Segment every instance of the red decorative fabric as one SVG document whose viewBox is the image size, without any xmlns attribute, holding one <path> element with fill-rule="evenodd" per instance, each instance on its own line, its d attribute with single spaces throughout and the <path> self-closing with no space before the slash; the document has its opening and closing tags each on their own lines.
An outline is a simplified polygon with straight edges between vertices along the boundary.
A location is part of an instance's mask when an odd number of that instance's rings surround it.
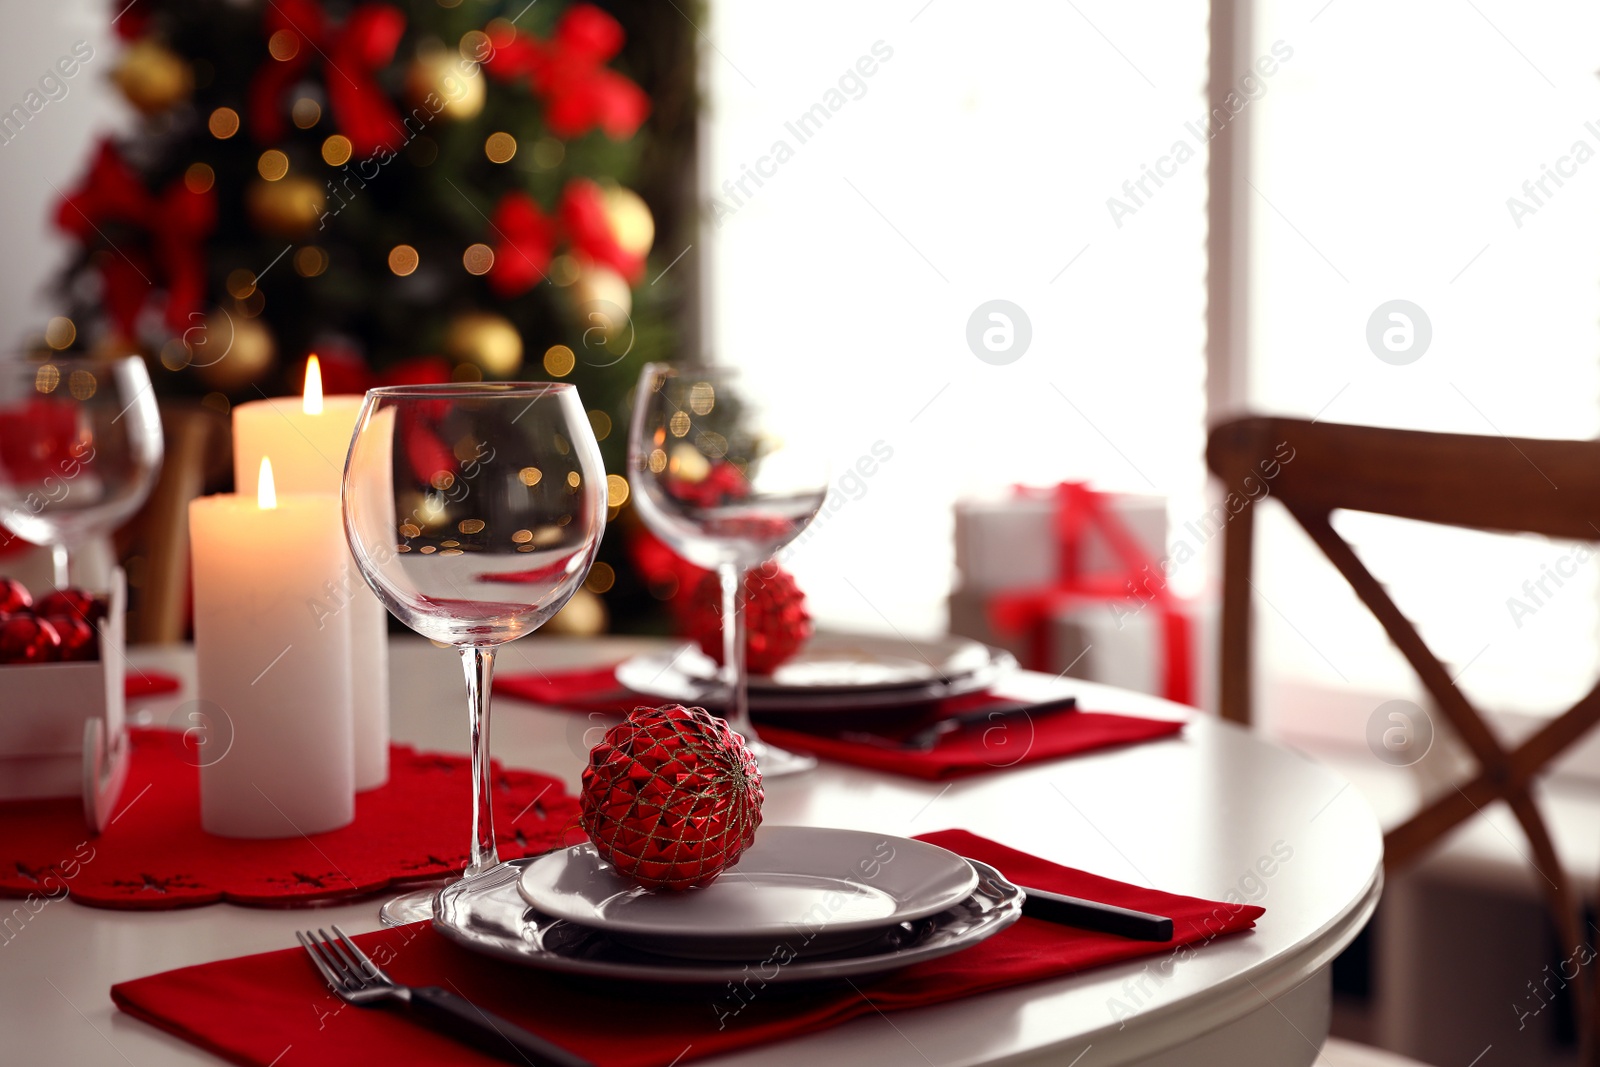
<svg viewBox="0 0 1600 1067">
<path fill-rule="evenodd" d="M 471 779 L 466 757 L 420 753 L 406 746 L 391 746 L 390 781 L 381 788 L 357 795 L 355 822 L 332 832 L 274 840 L 246 840 L 217 837 L 200 829 L 198 775 L 177 732 L 134 728 L 132 760 L 119 811 L 103 835 L 88 837 L 79 799 L 0 803 L 0 897 L 58 897 L 64 892 L 82 904 L 107 908 L 157 910 L 219 902 L 271 906 L 317 903 L 375 893 L 393 885 L 459 873 L 469 860 Z M 535 773 L 497 768 L 494 798 L 498 845 L 504 858 L 536 853 L 579 840 L 576 802 L 555 779 Z"/>
<path fill-rule="evenodd" d="M 106 288 L 105 302 L 119 328 L 130 337 L 153 282 L 149 276 L 158 267 L 167 289 L 165 323 L 176 332 L 190 325 L 203 304 L 206 292 L 205 240 L 216 226 L 217 208 L 214 190 L 195 192 L 178 178 L 159 196 L 149 192 L 109 139 L 102 142 L 81 187 L 65 197 L 56 209 L 56 226 L 85 244 L 104 238 L 103 227 L 119 223 L 148 233 L 150 258 L 133 245 L 133 260 L 118 246 L 102 267 Z"/>
<path fill-rule="evenodd" d="M 548 42 L 522 31 L 495 36 L 493 53 L 483 65 L 490 75 L 503 82 L 526 83 L 546 101 L 545 121 L 554 137 L 574 138 L 598 127 L 613 141 L 632 137 L 649 114 L 650 98 L 629 79 L 603 66 L 619 52 L 625 40 L 621 23 L 591 4 L 576 4 L 566 9 Z"/>
<path fill-rule="evenodd" d="M 942 736 L 930 751 L 903 750 L 853 739 L 846 734 L 864 729 L 857 717 L 832 712 L 814 717 L 815 728 L 797 729 L 798 716 L 785 716 L 782 726 L 762 723 L 760 737 L 780 747 L 810 752 L 824 758 L 918 778 L 937 780 L 955 778 L 1175 735 L 1183 729 L 1183 722 L 1087 711 L 1074 711 L 1000 721 L 987 727 L 973 726 Z M 637 706 L 659 702 L 618 686 L 614 665 L 578 671 L 500 675 L 494 680 L 497 693 L 551 706 L 621 715 Z M 992 694 L 976 693 L 941 701 L 887 727 L 878 726 L 882 711 L 872 712 L 873 732 L 890 744 L 937 720 L 1003 702 Z"/>
<path fill-rule="evenodd" d="M 495 249 L 489 276 L 490 285 L 497 295 L 506 298 L 520 295 L 545 279 L 556 239 L 556 225 L 541 209 L 532 196 L 518 189 L 504 194 L 496 208 L 491 225 L 501 239 Z"/>
<path fill-rule="evenodd" d="M 1031 633 L 1035 641 L 1031 666 L 1042 670 L 1048 658 L 1044 644 L 1048 635 L 1047 623 L 1060 611 L 1089 600 L 1153 602 L 1161 617 L 1164 679 L 1163 696 L 1181 704 L 1194 704 L 1191 619 L 1181 611 L 1162 570 L 1106 503 L 1108 497 L 1080 483 L 1064 482 L 1051 491 L 1057 498 L 1056 532 L 1059 555 L 1056 582 L 1052 586 L 1003 592 L 995 596 L 990 606 L 991 623 L 1002 633 Z M 1122 569 L 1110 574 L 1086 574 L 1081 567 L 1084 540 L 1092 530 L 1108 542 Z"/>
<path fill-rule="evenodd" d="M 161 672 L 141 670 L 131 667 L 125 677 L 124 686 L 125 698 L 130 699 L 162 695 L 176 692 L 181 689 L 181 683 L 178 678 Z"/>
<path fill-rule="evenodd" d="M 296 51 L 286 62 L 269 58 L 261 63 L 249 90 L 248 114 L 253 135 L 260 144 L 274 144 L 289 132 L 283 104 L 290 88 L 302 80 L 314 59 L 323 58 L 327 68 L 323 80 L 331 111 L 357 156 L 368 157 L 382 149 L 392 151 L 408 139 L 398 111 L 378 83 L 377 74 L 391 62 L 405 29 L 405 15 L 387 4 L 367 3 L 357 6 L 339 28 L 332 27 L 318 0 L 276 0 L 263 11 L 263 36 L 286 33 L 292 36 Z"/>
<path fill-rule="evenodd" d="M 1157 968 L 1200 949 L 1189 947 L 1252 927 L 1264 909 L 1251 905 L 1222 903 L 1146 889 L 1057 865 L 957 829 L 926 835 L 922 838 L 994 866 L 1015 882 L 1173 917 L 1175 942 L 1159 944 L 1082 931 L 1027 918 L 968 950 L 873 980 L 764 995 L 757 966 L 736 997 L 731 988 L 712 989 L 700 997 L 661 997 L 644 990 L 596 986 L 476 956 L 420 924 L 358 936 L 354 939 L 401 983 L 451 988 L 473 1001 L 605 1067 L 659 1067 L 822 1030 L 857 1017 L 939 1004 L 1137 957 L 1160 957 Z M 391 1067 L 444 1063 L 478 1065 L 498 1062 L 391 1012 L 346 1007 L 325 989 L 302 949 L 295 948 L 179 969 L 115 985 L 110 994 L 120 1009 L 236 1064 L 269 1067 L 291 1046 L 301 1067 L 381 1062 Z"/>
</svg>

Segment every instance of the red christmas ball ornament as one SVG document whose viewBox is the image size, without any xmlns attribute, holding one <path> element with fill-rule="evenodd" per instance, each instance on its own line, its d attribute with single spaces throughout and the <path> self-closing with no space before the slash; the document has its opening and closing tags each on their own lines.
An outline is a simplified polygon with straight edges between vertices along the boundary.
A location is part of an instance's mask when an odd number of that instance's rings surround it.
<svg viewBox="0 0 1600 1067">
<path fill-rule="evenodd" d="M 56 630 L 60 640 L 58 660 L 69 662 L 91 661 L 98 658 L 98 643 L 96 630 L 80 615 L 47 615 L 40 618 Z"/>
<path fill-rule="evenodd" d="M 804 595 L 790 574 L 770 563 L 747 572 L 744 587 L 746 627 L 746 654 L 748 671 L 757 674 L 770 674 L 799 651 L 811 634 L 812 626 Z M 696 586 L 686 619 L 689 636 L 696 640 L 704 652 L 720 664 L 723 660 L 721 585 L 717 575 L 708 573 Z"/>
<path fill-rule="evenodd" d="M 34 605 L 34 613 L 43 617 L 73 617 L 83 620 L 93 621 L 104 615 L 101 603 L 95 595 L 87 591 L 74 588 L 61 588 L 41 597 Z"/>
<path fill-rule="evenodd" d="M 33 606 L 33 597 L 26 587 L 20 582 L 14 579 L 0 577 L 0 616 L 26 611 Z"/>
<path fill-rule="evenodd" d="M 610 728 L 592 751 L 582 777 L 580 824 L 603 857 L 625 876 L 647 887 L 681 890 L 710 883 L 753 843 L 764 796 L 757 764 L 741 738 L 722 720 L 702 709 L 673 706 L 635 709 L 623 722 Z"/>
<path fill-rule="evenodd" d="M 0 664 L 15 665 L 53 662 L 58 659 L 62 641 L 59 633 L 49 622 L 31 615 L 12 615 L 0 621 Z"/>
</svg>

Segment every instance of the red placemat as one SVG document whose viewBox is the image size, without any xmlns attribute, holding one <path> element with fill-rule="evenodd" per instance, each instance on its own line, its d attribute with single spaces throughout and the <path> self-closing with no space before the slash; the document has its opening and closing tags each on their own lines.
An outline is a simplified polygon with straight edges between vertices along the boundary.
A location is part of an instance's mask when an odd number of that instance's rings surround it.
<svg viewBox="0 0 1600 1067">
<path fill-rule="evenodd" d="M 88 837 L 79 799 L 19 801 L 0 804 L 0 896 L 59 897 L 63 890 L 80 903 L 108 908 L 164 909 L 228 901 L 240 904 L 277 906 L 329 901 L 368 894 L 398 883 L 456 874 L 465 868 L 470 837 L 471 775 L 466 757 L 420 753 L 407 746 L 392 746 L 389 783 L 356 796 L 356 820 L 340 830 L 272 841 L 219 838 L 200 829 L 198 770 L 187 759 L 179 733 L 156 729 L 132 729 L 132 761 L 118 812 L 102 836 Z M 576 827 L 577 803 L 555 778 L 496 767 L 493 813 L 502 858 L 533 854 L 582 838 Z"/>
<path fill-rule="evenodd" d="M 763 985 L 756 968 L 740 987 L 712 987 L 699 996 L 680 989 L 667 996 L 645 985 L 580 983 L 562 974 L 546 974 L 472 954 L 421 924 L 359 936 L 355 940 L 397 980 L 407 984 L 443 986 L 605 1067 L 667 1065 L 827 1028 L 861 1015 L 937 1004 L 1134 957 L 1161 956 L 1177 961 L 1198 950 L 1188 946 L 1251 927 L 1264 909 L 1179 896 L 1114 881 L 1038 859 L 963 831 L 947 830 L 922 838 L 993 865 L 1016 882 L 1174 917 L 1175 942 L 1154 944 L 1072 929 L 1025 917 L 1008 929 L 965 951 L 910 967 L 876 980 L 791 991 Z M 391 1012 L 344 1007 L 321 983 L 301 948 L 290 949 L 175 970 L 116 985 L 111 996 L 120 1009 L 238 1064 L 269 1067 L 291 1047 L 297 1067 L 378 1063 L 393 1067 L 442 1063 L 485 1064 L 498 1062 Z M 292 937 L 292 923 L 285 921 L 285 941 Z"/>
<path fill-rule="evenodd" d="M 798 715 L 785 715 L 782 726 L 764 722 L 758 724 L 761 738 L 786 749 L 806 751 L 833 760 L 924 779 L 940 780 L 965 776 L 1175 735 L 1183 729 L 1184 722 L 1089 711 L 1044 714 L 969 728 L 943 735 L 930 751 L 902 750 L 885 746 L 936 719 L 1007 701 L 990 693 L 976 693 L 940 701 L 917 712 L 914 721 L 902 721 L 883 731 L 878 745 L 840 735 L 861 727 L 836 711 L 815 717 L 816 729 L 797 729 Z M 658 702 L 617 685 L 613 665 L 576 671 L 507 675 L 495 678 L 495 692 L 551 706 L 621 715 L 638 705 Z M 881 710 L 863 714 L 873 723 L 884 718 Z"/>
</svg>

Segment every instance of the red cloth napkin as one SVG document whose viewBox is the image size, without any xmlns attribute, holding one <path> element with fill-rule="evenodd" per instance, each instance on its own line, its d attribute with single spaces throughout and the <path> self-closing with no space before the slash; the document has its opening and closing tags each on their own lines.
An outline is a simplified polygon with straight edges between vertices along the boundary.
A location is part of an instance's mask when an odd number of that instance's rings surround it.
<svg viewBox="0 0 1600 1067">
<path fill-rule="evenodd" d="M 355 821 L 337 831 L 272 840 L 229 839 L 208 834 L 200 827 L 198 771 L 178 732 L 156 729 L 132 729 L 131 764 L 117 813 L 104 833 L 92 838 L 85 829 L 81 799 L 0 802 L 0 897 L 59 898 L 64 891 L 81 904 L 122 909 L 165 909 L 218 902 L 277 906 L 327 901 L 369 894 L 394 884 L 457 874 L 465 867 L 470 836 L 471 772 L 466 757 L 419 753 L 407 746 L 392 746 L 390 779 L 383 787 L 357 794 Z M 556 779 L 532 772 L 498 769 L 494 801 L 498 847 L 503 858 L 532 854 L 582 839 L 576 828 L 577 804 Z"/>
<path fill-rule="evenodd" d="M 126 674 L 124 683 L 125 697 L 130 699 L 167 694 L 178 691 L 181 687 L 179 678 L 157 671 L 138 670 L 130 668 L 130 672 Z"/>
<path fill-rule="evenodd" d="M 1157 955 L 1180 959 L 1191 951 L 1180 947 L 1252 927 L 1264 909 L 1167 894 L 1063 867 L 956 829 L 922 838 L 992 865 L 1015 882 L 1174 917 L 1175 942 L 1160 945 L 1072 929 L 1025 917 L 1008 929 L 965 951 L 910 967 L 876 980 L 791 991 L 748 979 L 739 998 L 727 987 L 712 987 L 700 995 L 621 983 L 600 986 L 491 960 L 458 947 L 422 923 L 355 938 L 394 978 L 408 985 L 441 985 L 605 1067 L 644 1067 L 685 1061 L 831 1027 L 861 1015 L 937 1004 L 1134 957 Z M 441 1063 L 484 1064 L 498 1062 L 387 1011 L 346 1007 L 324 988 L 301 948 L 295 948 L 175 970 L 115 985 L 111 997 L 121 1009 L 237 1064 L 269 1067 L 292 1045 L 298 1067 L 380 1063 L 393 1067 Z"/>
<path fill-rule="evenodd" d="M 1184 722 L 1088 711 L 1054 712 L 968 727 L 943 735 L 930 751 L 902 750 L 843 736 L 862 727 L 854 721 L 840 727 L 840 712 L 812 717 L 817 729 L 800 729 L 801 715 L 784 715 L 782 726 L 763 722 L 760 737 L 782 748 L 805 751 L 833 760 L 924 779 L 949 779 L 1174 735 L 1182 730 Z M 508 675 L 495 678 L 495 692 L 547 705 L 622 715 L 635 706 L 657 702 L 617 685 L 613 665 L 576 671 Z M 1006 701 L 991 694 L 979 693 L 946 699 L 918 712 L 912 722 L 900 722 L 882 732 L 882 740 L 890 744 L 937 719 Z M 883 714 L 874 710 L 869 717 L 875 723 Z"/>
</svg>

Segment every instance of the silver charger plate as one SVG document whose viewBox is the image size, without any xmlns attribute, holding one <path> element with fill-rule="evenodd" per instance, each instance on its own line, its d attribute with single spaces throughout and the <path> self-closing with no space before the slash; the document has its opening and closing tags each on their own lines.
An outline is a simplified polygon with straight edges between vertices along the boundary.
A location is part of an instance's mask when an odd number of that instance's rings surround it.
<svg viewBox="0 0 1600 1067">
<path fill-rule="evenodd" d="M 529 859 L 507 861 L 477 876 L 460 880 L 441 889 L 435 899 L 434 929 L 468 950 L 533 968 L 603 980 L 623 980 L 676 985 L 717 985 L 748 980 L 754 972 L 765 984 L 793 984 L 877 975 L 967 949 L 1006 928 L 1020 917 L 1024 893 L 990 866 L 968 859 L 979 878 L 976 890 L 964 900 L 946 911 L 884 930 L 874 941 L 832 956 L 798 958 L 797 948 L 788 941 L 775 942 L 760 959 L 740 962 L 683 960 L 654 955 L 620 943 L 601 932 L 540 914 L 523 900 L 517 887 Z"/>
<path fill-rule="evenodd" d="M 749 696 L 752 711 L 803 712 L 852 711 L 908 707 L 987 689 L 1018 666 L 1012 654 L 963 638 L 908 643 L 902 639 L 820 634 L 773 676 L 751 676 Z M 648 698 L 718 708 L 726 700 L 716 663 L 691 644 L 636 655 L 616 667 L 617 683 Z"/>
<path fill-rule="evenodd" d="M 679 891 L 645 889 L 620 874 L 587 843 L 539 856 L 524 868 L 517 888 L 525 901 L 542 914 L 605 933 L 613 939 L 660 955 L 719 960 L 760 960 L 774 944 L 787 940 L 799 943 L 801 955 L 834 952 L 873 940 L 886 928 L 944 911 L 971 895 L 979 878 L 969 863 L 952 852 L 924 842 L 861 831 L 801 826 L 762 826 L 752 847 L 708 886 Z"/>
</svg>

